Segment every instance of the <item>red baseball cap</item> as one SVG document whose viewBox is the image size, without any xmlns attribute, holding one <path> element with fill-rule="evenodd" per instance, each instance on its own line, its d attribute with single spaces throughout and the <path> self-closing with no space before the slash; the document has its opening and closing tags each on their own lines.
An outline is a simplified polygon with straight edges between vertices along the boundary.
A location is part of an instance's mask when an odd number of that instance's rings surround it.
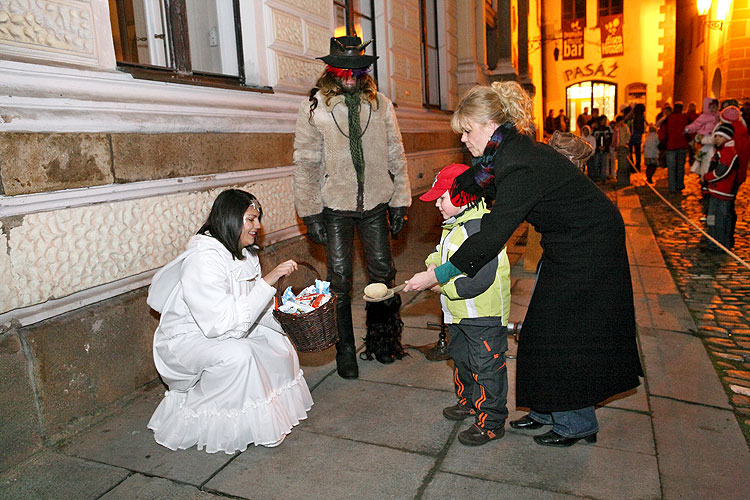
<svg viewBox="0 0 750 500">
<path fill-rule="evenodd" d="M 437 199 L 446 192 L 450 190 L 457 176 L 469 169 L 470 167 L 464 164 L 450 164 L 442 169 L 437 175 L 430 190 L 419 197 L 420 200 L 429 202 Z M 451 192 L 451 200 L 454 204 L 459 203 L 461 199 L 460 192 L 455 193 Z M 471 195 L 468 199 L 471 201 L 475 198 Z"/>
</svg>

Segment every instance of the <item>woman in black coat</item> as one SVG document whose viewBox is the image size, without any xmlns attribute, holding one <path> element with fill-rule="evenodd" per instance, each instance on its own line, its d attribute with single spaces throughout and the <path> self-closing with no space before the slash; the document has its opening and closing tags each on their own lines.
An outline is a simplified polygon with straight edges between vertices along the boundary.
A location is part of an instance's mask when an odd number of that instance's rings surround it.
<svg viewBox="0 0 750 500">
<path fill-rule="evenodd" d="M 595 443 L 598 426 L 593 406 L 614 395 L 637 387 L 642 370 L 637 348 L 633 297 L 622 216 L 610 200 L 566 158 L 549 146 L 536 141 L 527 134 L 531 129 L 532 101 L 517 82 L 497 82 L 489 86 L 476 86 L 464 97 L 453 116 L 452 125 L 475 158 L 472 168 L 457 178 L 456 183 L 467 194 L 478 194 L 493 203 L 491 212 L 482 218 L 481 230 L 466 240 L 448 262 L 434 270 L 414 274 L 404 291 L 426 289 L 461 273 L 472 276 L 497 254 L 520 224 L 526 219 L 540 234 L 543 252 L 533 293 L 519 338 L 516 383 L 516 404 L 531 409 L 529 415 L 510 423 L 513 428 L 534 429 L 553 424 L 551 431 L 534 437 L 538 444 L 553 446 L 569 446 L 581 439 Z"/>
</svg>

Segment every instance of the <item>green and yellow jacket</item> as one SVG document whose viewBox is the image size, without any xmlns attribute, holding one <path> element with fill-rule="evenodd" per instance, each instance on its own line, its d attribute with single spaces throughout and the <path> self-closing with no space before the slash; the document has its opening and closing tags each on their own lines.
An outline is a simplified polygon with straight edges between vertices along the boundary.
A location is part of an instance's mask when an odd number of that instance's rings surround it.
<svg viewBox="0 0 750 500">
<path fill-rule="evenodd" d="M 470 278 L 464 273 L 452 278 L 444 284 L 440 285 L 441 293 L 441 303 L 444 315 L 444 322 L 448 324 L 460 323 L 463 319 L 486 318 L 500 318 L 502 325 L 507 326 L 511 303 L 510 284 L 510 266 L 505 247 L 497 256 L 481 268 L 474 277 Z M 429 255 L 425 262 L 428 267 L 432 264 L 439 266 L 449 260 L 467 238 L 480 230 L 482 216 L 490 211 L 481 201 L 478 206 L 467 209 L 455 217 L 451 217 L 443 222 L 441 240 L 434 252 Z"/>
</svg>

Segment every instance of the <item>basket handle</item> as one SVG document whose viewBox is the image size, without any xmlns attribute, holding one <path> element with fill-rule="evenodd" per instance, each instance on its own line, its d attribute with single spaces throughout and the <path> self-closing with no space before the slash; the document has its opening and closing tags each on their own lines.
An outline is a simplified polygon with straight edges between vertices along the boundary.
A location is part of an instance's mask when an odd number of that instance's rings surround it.
<svg viewBox="0 0 750 500">
<path fill-rule="evenodd" d="M 279 300 L 279 306 L 280 304 L 280 300 L 283 293 L 284 288 L 283 284 L 285 276 L 281 276 L 277 281 L 277 289 L 276 296 Z M 321 278 L 320 274 L 315 267 L 308 263 L 304 261 L 299 261 L 296 263 L 300 266 L 306 267 L 311 270 L 312 270 L 319 280 Z"/>
</svg>

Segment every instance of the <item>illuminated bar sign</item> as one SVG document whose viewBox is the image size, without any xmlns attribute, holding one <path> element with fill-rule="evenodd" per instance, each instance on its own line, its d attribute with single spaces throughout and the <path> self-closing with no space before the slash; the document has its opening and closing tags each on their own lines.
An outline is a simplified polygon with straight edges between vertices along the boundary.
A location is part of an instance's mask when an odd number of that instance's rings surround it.
<svg viewBox="0 0 750 500">
<path fill-rule="evenodd" d="M 623 23 L 623 14 L 617 14 L 613 15 L 600 17 L 601 49 L 602 57 L 620 56 L 624 54 Z"/>
<path fill-rule="evenodd" d="M 563 24 L 563 60 L 580 59 L 584 59 L 584 36 L 582 27 L 584 23 L 584 19 L 574 19 L 568 24 Z"/>
</svg>

